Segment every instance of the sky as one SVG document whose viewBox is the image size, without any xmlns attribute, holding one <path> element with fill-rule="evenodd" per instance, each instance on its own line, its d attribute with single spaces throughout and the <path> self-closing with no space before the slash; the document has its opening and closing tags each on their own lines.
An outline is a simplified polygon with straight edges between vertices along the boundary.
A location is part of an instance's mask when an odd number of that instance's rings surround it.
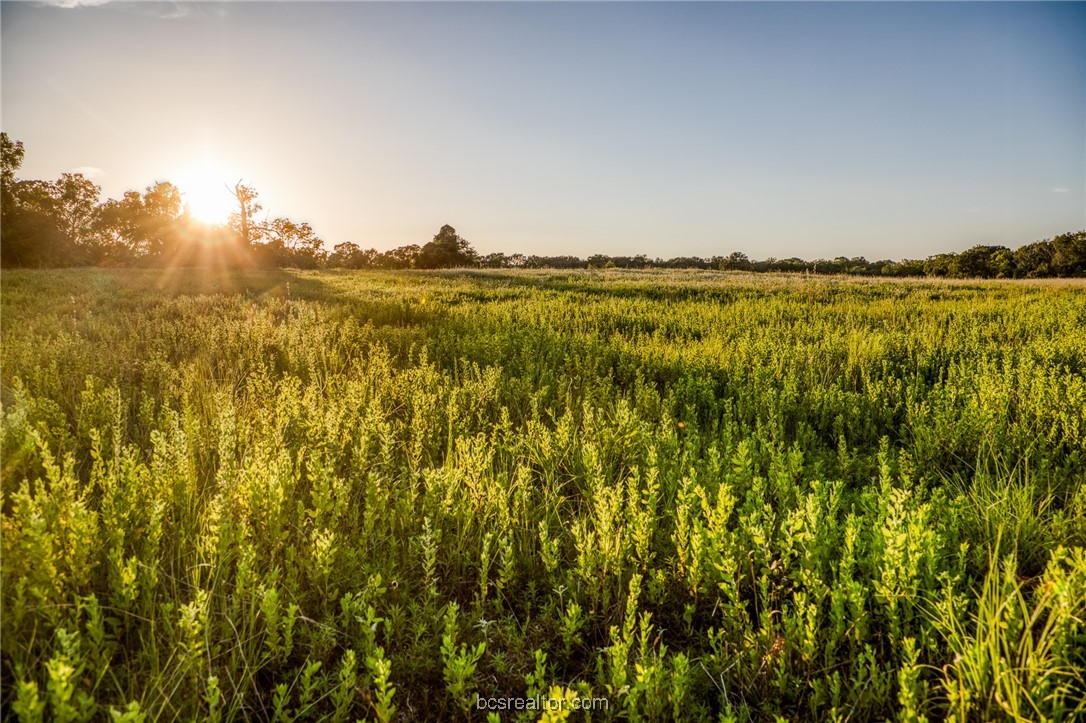
<svg viewBox="0 0 1086 723">
<path fill-rule="evenodd" d="M 26 147 L 22 178 L 58 178 L 62 172 L 84 171 L 112 198 L 161 180 L 175 181 L 202 212 L 221 215 L 230 201 L 222 184 L 243 180 L 257 189 L 267 213 L 309 222 L 329 247 L 347 241 L 381 250 L 430 240 L 443 224 L 451 224 L 481 253 L 709 256 L 741 251 L 753 258 L 920 258 L 981 244 L 1019 245 L 1086 227 L 1086 2 L 437 3 L 299 2 L 86 4 L 67 0 L 57 3 L 0 3 L 0 118 L 3 130 Z"/>
</svg>

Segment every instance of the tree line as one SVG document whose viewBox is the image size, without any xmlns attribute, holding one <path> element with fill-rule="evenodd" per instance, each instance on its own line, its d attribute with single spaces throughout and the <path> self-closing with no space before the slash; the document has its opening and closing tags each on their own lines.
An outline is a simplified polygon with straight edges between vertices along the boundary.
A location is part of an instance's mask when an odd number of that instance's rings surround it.
<svg viewBox="0 0 1086 723">
<path fill-rule="evenodd" d="M 671 268 L 909 277 L 996 278 L 1086 277 L 1086 230 L 1067 233 L 1012 249 L 1001 245 L 979 245 L 959 253 L 938 254 L 922 260 L 868 260 L 863 257 L 805 260 L 799 258 L 752 260 L 739 251 L 726 256 L 650 258 L 646 255 L 575 257 L 494 253 L 481 255 L 449 225 L 443 226 L 430 242 L 380 251 L 349 242 L 336 244 L 330 253 L 309 224 L 264 215 L 257 190 L 239 181 L 232 190 L 236 208 L 224 225 L 208 225 L 189 217 L 180 188 L 161 180 L 140 191 L 127 191 L 121 199 L 102 199 L 100 187 L 79 173 L 65 173 L 55 181 L 17 179 L 24 154 L 23 144 L 0 132 L 2 184 L 0 191 L 0 263 L 3 267 L 138 266 L 219 264 L 309 268 L 391 269 L 488 268 Z"/>
<path fill-rule="evenodd" d="M 101 199 L 101 188 L 80 173 L 65 173 L 55 181 L 18 179 L 16 175 L 24 155 L 23 144 L 0 132 L 0 265 L 7 267 L 56 267 L 79 266 L 192 265 L 213 262 L 243 265 L 292 266 L 318 266 L 325 256 L 323 242 L 308 223 L 299 223 L 286 218 L 258 218 L 261 208 L 257 191 L 239 181 L 232 190 L 237 206 L 227 223 L 220 225 L 200 223 L 189 216 L 180 188 L 161 180 L 140 191 L 130 190 L 119 199 Z"/>
</svg>

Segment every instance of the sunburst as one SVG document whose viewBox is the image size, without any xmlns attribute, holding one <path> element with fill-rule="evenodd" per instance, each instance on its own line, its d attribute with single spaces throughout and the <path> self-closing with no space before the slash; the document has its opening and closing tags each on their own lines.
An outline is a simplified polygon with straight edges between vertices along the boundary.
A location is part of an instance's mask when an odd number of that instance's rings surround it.
<svg viewBox="0 0 1086 723">
<path fill-rule="evenodd" d="M 183 169 L 175 175 L 175 184 L 181 191 L 190 216 L 198 221 L 216 225 L 225 223 L 234 209 L 235 201 L 226 184 L 229 175 L 212 162 L 206 160 L 202 163 Z"/>
</svg>

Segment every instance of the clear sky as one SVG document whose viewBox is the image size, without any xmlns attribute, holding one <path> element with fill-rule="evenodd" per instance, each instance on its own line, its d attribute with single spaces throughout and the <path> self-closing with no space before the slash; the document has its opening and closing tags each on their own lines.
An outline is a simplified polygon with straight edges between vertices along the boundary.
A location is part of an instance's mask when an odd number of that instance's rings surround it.
<svg viewBox="0 0 1086 723">
<path fill-rule="evenodd" d="M 244 179 L 259 191 L 267 211 L 310 223 L 329 246 L 345 240 L 380 249 L 427 241 L 447 222 L 483 253 L 709 255 L 742 251 L 754 258 L 817 257 L 919 258 L 982 243 L 1019 244 L 1086 227 L 1086 3 L 333 3 L 115 4 L 66 8 L 5 1 L 2 6 L 2 127 L 27 146 L 22 178 L 55 178 L 65 171 L 84 168 L 111 198 L 159 179 L 176 181 L 195 201 L 219 194 L 220 182 Z"/>
</svg>

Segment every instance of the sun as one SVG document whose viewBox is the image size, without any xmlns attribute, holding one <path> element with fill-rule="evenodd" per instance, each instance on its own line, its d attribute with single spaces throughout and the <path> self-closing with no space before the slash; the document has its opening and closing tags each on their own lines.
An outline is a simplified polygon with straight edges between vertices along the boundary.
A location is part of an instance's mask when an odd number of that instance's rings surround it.
<svg viewBox="0 0 1086 723">
<path fill-rule="evenodd" d="M 234 209 L 235 201 L 226 183 L 228 175 L 212 163 L 206 162 L 184 169 L 176 174 L 175 184 L 180 190 L 189 213 L 192 218 L 208 224 L 224 224 Z"/>
</svg>

